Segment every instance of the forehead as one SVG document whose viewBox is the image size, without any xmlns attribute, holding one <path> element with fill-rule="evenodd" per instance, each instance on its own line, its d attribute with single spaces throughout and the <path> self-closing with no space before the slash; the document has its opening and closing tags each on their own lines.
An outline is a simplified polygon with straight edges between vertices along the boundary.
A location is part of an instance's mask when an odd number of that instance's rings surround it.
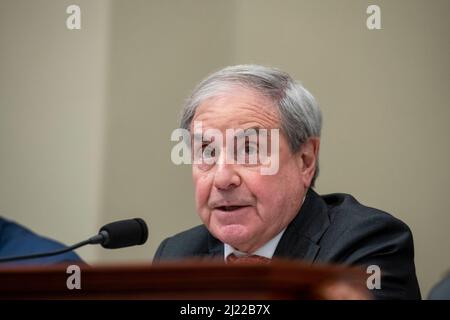
<svg viewBox="0 0 450 320">
<path fill-rule="evenodd" d="M 191 130 L 194 121 L 201 121 L 203 128 L 212 128 L 222 130 L 229 128 L 240 128 L 244 129 L 253 127 L 260 128 L 279 128 L 280 124 L 278 112 L 276 107 L 270 99 L 258 93 L 253 90 L 240 88 L 233 88 L 227 92 L 221 93 L 202 102 L 197 108 L 191 126 Z"/>
</svg>

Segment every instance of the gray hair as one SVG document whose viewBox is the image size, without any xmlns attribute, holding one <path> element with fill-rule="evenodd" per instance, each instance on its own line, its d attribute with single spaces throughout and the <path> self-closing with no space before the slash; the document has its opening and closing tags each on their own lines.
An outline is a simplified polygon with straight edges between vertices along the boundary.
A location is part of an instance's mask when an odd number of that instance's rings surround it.
<svg viewBox="0 0 450 320">
<path fill-rule="evenodd" d="M 264 96 L 270 98 L 278 109 L 281 125 L 281 129 L 287 138 L 290 149 L 294 153 L 300 150 L 301 146 L 311 137 L 320 137 L 322 124 L 322 117 L 321 112 L 312 94 L 305 89 L 301 84 L 290 77 L 290 75 L 278 69 L 257 65 L 237 65 L 224 68 L 210 75 L 205 79 L 199 83 L 187 100 L 182 110 L 180 127 L 189 130 L 194 117 L 196 109 L 202 102 L 209 98 L 228 92 L 232 87 L 237 85 L 246 88 L 251 89 Z M 319 171 L 319 166 L 317 161 L 316 170 L 311 184 L 313 187 Z"/>
</svg>

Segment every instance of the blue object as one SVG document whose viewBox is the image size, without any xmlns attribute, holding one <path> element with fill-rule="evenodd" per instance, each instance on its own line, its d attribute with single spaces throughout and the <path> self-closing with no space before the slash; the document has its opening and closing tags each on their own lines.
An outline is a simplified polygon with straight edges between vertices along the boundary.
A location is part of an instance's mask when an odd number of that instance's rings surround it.
<svg viewBox="0 0 450 320">
<path fill-rule="evenodd" d="M 63 249 L 68 247 L 56 241 L 38 235 L 25 227 L 13 222 L 0 217 L 0 257 L 3 258 L 13 256 L 19 256 L 54 251 Z M 74 251 L 62 254 L 48 257 L 22 260 L 9 263 L 7 265 L 44 265 L 61 263 L 82 262 L 79 256 Z"/>
</svg>

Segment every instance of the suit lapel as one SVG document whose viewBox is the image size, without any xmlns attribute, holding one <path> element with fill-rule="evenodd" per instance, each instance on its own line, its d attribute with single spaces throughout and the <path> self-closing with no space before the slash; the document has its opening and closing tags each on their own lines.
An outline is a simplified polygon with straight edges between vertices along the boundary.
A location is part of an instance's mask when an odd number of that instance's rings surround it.
<svg viewBox="0 0 450 320">
<path fill-rule="evenodd" d="M 327 212 L 327 206 L 320 196 L 313 190 L 309 188 L 304 202 L 299 212 L 288 226 L 281 239 L 276 249 L 274 256 L 288 258 L 304 260 L 313 262 L 315 259 L 320 248 L 319 241 L 325 231 L 326 231 L 330 224 L 329 218 Z"/>
<path fill-rule="evenodd" d="M 224 257 L 224 244 L 219 240 L 214 237 L 209 233 L 208 242 L 208 254 L 207 254 L 209 258 L 219 258 L 223 259 Z"/>
<path fill-rule="evenodd" d="M 286 258 L 299 260 L 314 261 L 315 258 L 320 248 L 320 246 L 309 239 L 301 235 L 297 235 L 289 238 L 282 238 L 275 252 L 274 257 Z"/>
</svg>

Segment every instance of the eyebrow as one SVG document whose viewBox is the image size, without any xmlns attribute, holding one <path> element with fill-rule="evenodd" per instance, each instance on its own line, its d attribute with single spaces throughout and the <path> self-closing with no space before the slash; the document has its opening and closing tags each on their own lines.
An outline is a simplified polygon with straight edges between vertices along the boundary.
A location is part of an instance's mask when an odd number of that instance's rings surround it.
<svg viewBox="0 0 450 320">
<path fill-rule="evenodd" d="M 260 130 L 266 130 L 268 131 L 268 135 L 270 135 L 270 130 L 265 128 L 262 128 L 258 126 L 253 126 L 255 127 L 251 127 L 244 129 L 236 129 L 234 130 L 239 130 L 232 136 L 238 139 L 242 137 L 249 136 L 258 135 Z M 194 133 L 193 135 L 193 139 L 197 141 L 203 141 L 204 139 L 203 133 Z M 248 132 L 248 130 L 253 130 L 250 135 Z M 210 141 L 209 139 L 205 141 Z"/>
<path fill-rule="evenodd" d="M 249 136 L 258 135 L 260 130 L 262 129 L 262 128 L 255 126 L 256 127 L 252 127 L 245 129 L 240 130 L 236 133 L 235 133 L 234 137 L 238 139 L 242 137 Z M 248 130 L 254 130 L 250 133 L 252 134 L 248 134 Z"/>
</svg>

